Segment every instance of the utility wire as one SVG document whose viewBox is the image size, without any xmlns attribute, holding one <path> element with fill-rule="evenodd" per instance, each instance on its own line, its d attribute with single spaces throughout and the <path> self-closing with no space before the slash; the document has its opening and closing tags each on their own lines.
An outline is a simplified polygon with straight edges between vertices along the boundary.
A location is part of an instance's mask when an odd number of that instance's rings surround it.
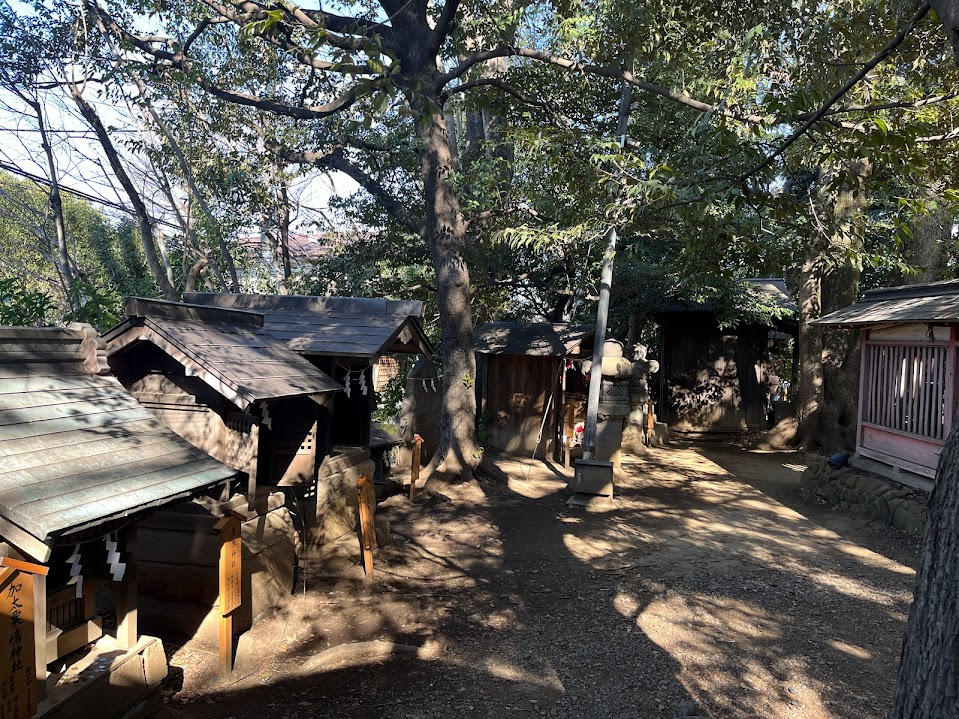
<svg viewBox="0 0 959 719">
<path fill-rule="evenodd" d="M 81 199 L 104 206 L 134 217 L 137 215 L 132 209 L 118 203 L 94 196 L 85 192 L 60 185 L 59 189 L 63 192 L 73 195 Z M 0 169 L 14 175 L 28 179 L 40 185 L 49 186 L 50 182 L 47 178 L 28 172 L 14 165 L 0 161 Z M 178 230 L 179 226 L 163 219 L 153 218 L 154 223 Z"/>
</svg>

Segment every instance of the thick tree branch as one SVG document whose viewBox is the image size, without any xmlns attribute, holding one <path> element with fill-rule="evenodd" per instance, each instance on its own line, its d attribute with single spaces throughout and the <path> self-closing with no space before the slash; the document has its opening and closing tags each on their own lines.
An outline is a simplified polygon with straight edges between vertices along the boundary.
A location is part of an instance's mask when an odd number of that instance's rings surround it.
<svg viewBox="0 0 959 719">
<path fill-rule="evenodd" d="M 348 108 L 356 102 L 356 89 L 352 88 L 344 94 L 328 103 L 309 107 L 300 107 L 255 95 L 228 90 L 199 75 L 196 82 L 208 93 L 231 103 L 255 108 L 298 119 L 319 119 L 336 114 Z M 186 72 L 192 71 L 193 61 L 182 52 L 175 52 L 155 47 L 155 43 L 147 41 L 129 32 L 117 23 L 115 19 L 90 0 L 86 5 L 104 24 L 114 36 L 133 45 L 137 49 L 172 68 Z"/>
<path fill-rule="evenodd" d="M 76 85 L 69 85 L 71 96 L 83 117 L 94 131 L 114 173 L 128 196 L 137 217 L 145 258 L 158 287 L 166 299 L 179 300 L 178 293 L 169 281 L 156 251 L 153 220 L 149 214 L 140 194 L 123 165 L 106 128 L 93 107 L 84 97 Z"/>
<path fill-rule="evenodd" d="M 444 5 L 433 32 L 436 39 L 437 45 L 436 50 L 438 50 L 439 46 L 451 31 L 459 5 L 459 0 L 447 0 Z"/>
<path fill-rule="evenodd" d="M 814 112 L 780 144 L 776 150 L 740 178 L 740 182 L 744 182 L 751 176 L 761 171 L 767 167 L 779 157 L 796 141 L 804 135 L 818 122 L 826 116 L 831 107 L 835 104 L 870 72 L 896 50 L 913 29 L 931 9 L 929 1 L 925 0 L 909 21 L 895 36 L 854 75 L 845 83 L 824 103 Z"/>
<path fill-rule="evenodd" d="M 616 68 L 579 62 L 531 49 L 504 46 L 490 50 L 477 52 L 437 79 L 437 88 L 443 88 L 452 81 L 461 77 L 474 66 L 492 59 L 504 57 L 522 57 L 553 65 L 569 71 L 621 80 L 632 86 L 702 112 L 718 114 L 725 117 L 757 124 L 765 123 L 769 119 L 752 113 L 741 113 L 699 100 L 680 92 L 656 85 L 628 71 Z M 819 109 L 790 118 L 772 118 L 776 122 L 798 121 L 803 123 L 795 138 L 791 136 L 786 147 L 826 115 L 874 109 L 868 106 L 851 106 L 830 112 L 833 105 L 874 68 L 888 57 L 904 40 L 916 25 L 930 10 L 929 0 L 924 0 L 909 22 L 893 37 L 881 51 L 860 67 L 859 71 L 846 83 Z M 879 105 L 875 109 L 891 109 L 897 107 L 917 107 L 955 97 L 951 95 L 938 98 L 931 98 L 926 102 Z M 463 83 L 468 89 L 479 83 Z M 446 91 L 454 92 L 455 88 Z"/>
<path fill-rule="evenodd" d="M 264 144 L 268 150 L 286 162 L 311 165 L 323 169 L 340 171 L 352 178 L 378 202 L 390 216 L 412 233 L 422 235 L 425 229 L 423 220 L 393 195 L 381 184 L 348 158 L 341 147 L 330 151 L 306 151 L 292 150 L 282 146 L 275 142 L 268 141 Z"/>
</svg>

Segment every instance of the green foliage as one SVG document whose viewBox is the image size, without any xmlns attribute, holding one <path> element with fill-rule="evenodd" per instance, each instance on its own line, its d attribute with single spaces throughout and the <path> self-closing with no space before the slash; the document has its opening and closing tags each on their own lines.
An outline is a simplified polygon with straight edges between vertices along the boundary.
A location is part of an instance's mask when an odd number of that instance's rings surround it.
<svg viewBox="0 0 959 719">
<path fill-rule="evenodd" d="M 0 325 L 9 326 L 48 326 L 55 311 L 53 302 L 46 293 L 39 291 L 26 290 L 21 287 L 18 278 L 0 279 Z"/>
<path fill-rule="evenodd" d="M 156 296 L 156 290 L 146 266 L 136 227 L 127 221 L 112 226 L 101 212 L 88 203 L 68 195 L 63 197 L 69 251 L 78 279 L 69 292 L 50 259 L 55 243 L 53 226 L 47 210 L 47 197 L 34 185 L 0 173 L 0 274 L 22 291 L 25 298 L 45 298 L 44 312 L 34 321 L 29 311 L 25 316 L 30 324 L 79 320 L 91 323 L 101 329 L 107 329 L 120 315 L 123 297 L 127 295 Z"/>
<path fill-rule="evenodd" d="M 372 422 L 393 422 L 400 409 L 405 396 L 407 371 L 400 371 L 397 375 L 390 377 L 382 391 L 377 393 L 376 409 L 372 415 Z"/>
</svg>

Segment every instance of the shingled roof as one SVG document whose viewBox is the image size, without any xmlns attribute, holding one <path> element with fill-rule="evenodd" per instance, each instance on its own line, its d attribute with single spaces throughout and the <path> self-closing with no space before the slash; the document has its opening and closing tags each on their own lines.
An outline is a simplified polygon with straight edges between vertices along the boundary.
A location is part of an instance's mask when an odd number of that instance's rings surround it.
<svg viewBox="0 0 959 719">
<path fill-rule="evenodd" d="M 580 346 L 586 338 L 591 340 L 596 328 L 592 325 L 532 323 L 492 322 L 477 327 L 474 331 L 474 349 L 479 354 L 491 354 L 563 357 L 578 354 Z"/>
<path fill-rule="evenodd" d="M 892 288 L 883 288 L 867 291 L 862 299 L 854 304 L 813 321 L 814 324 L 848 328 L 918 322 L 935 323 L 959 323 L 959 279 L 939 282 L 908 285 Z"/>
<path fill-rule="evenodd" d="M 264 316 L 258 313 L 128 297 L 126 308 L 128 319 L 105 335 L 112 355 L 142 341 L 152 342 L 242 409 L 257 401 L 340 391 L 344 388 L 300 355 L 288 348 L 263 327 Z"/>
<path fill-rule="evenodd" d="M 0 327 L 0 537 L 37 560 L 45 563 L 54 539 L 197 494 L 234 476 L 236 472 L 177 436 L 128 394 L 116 379 L 108 375 L 102 351 L 98 360 L 98 341 L 91 326 L 74 326 L 69 329 L 35 329 Z"/>
<path fill-rule="evenodd" d="M 291 349 L 304 354 L 348 357 L 375 358 L 386 352 L 422 353 L 431 356 L 434 349 L 423 331 L 418 318 L 423 314 L 423 304 L 417 301 L 397 301 L 365 298 L 216 293 L 186 293 L 184 300 L 193 304 L 240 310 L 250 310 L 265 315 L 264 328 L 275 338 L 285 343 Z"/>
</svg>

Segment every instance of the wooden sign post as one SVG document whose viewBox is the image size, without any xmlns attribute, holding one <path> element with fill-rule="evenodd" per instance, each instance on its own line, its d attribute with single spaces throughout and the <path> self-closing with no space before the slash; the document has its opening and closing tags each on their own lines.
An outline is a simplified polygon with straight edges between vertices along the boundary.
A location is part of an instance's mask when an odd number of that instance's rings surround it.
<svg viewBox="0 0 959 719">
<path fill-rule="evenodd" d="M 415 500 L 416 485 L 419 478 L 421 455 L 421 450 L 423 442 L 423 438 L 419 435 L 415 433 L 413 441 L 413 445 L 411 465 L 411 478 L 409 494 L 410 502 Z"/>
<path fill-rule="evenodd" d="M 221 616 L 219 649 L 221 670 L 225 675 L 233 671 L 233 613 L 242 603 L 242 553 L 241 520 L 234 516 L 226 516 L 219 520 L 215 526 L 220 533 L 219 580 L 219 604 Z"/>
<path fill-rule="evenodd" d="M 39 678 L 45 678 L 46 666 L 37 666 L 37 646 L 35 632 L 34 574 L 46 577 L 48 567 L 3 557 L 0 561 L 0 639 L 0 719 L 28 719 L 36 713 L 39 689 L 37 682 Z M 45 639 L 46 619 L 44 615 L 41 619 Z"/>
<path fill-rule="evenodd" d="M 360 540 L 366 578 L 367 582 L 373 580 L 373 562 L 372 551 L 375 534 L 374 515 L 374 505 L 375 501 L 373 485 L 369 478 L 364 474 L 359 477 L 357 484 L 359 517 L 360 523 Z"/>
</svg>

